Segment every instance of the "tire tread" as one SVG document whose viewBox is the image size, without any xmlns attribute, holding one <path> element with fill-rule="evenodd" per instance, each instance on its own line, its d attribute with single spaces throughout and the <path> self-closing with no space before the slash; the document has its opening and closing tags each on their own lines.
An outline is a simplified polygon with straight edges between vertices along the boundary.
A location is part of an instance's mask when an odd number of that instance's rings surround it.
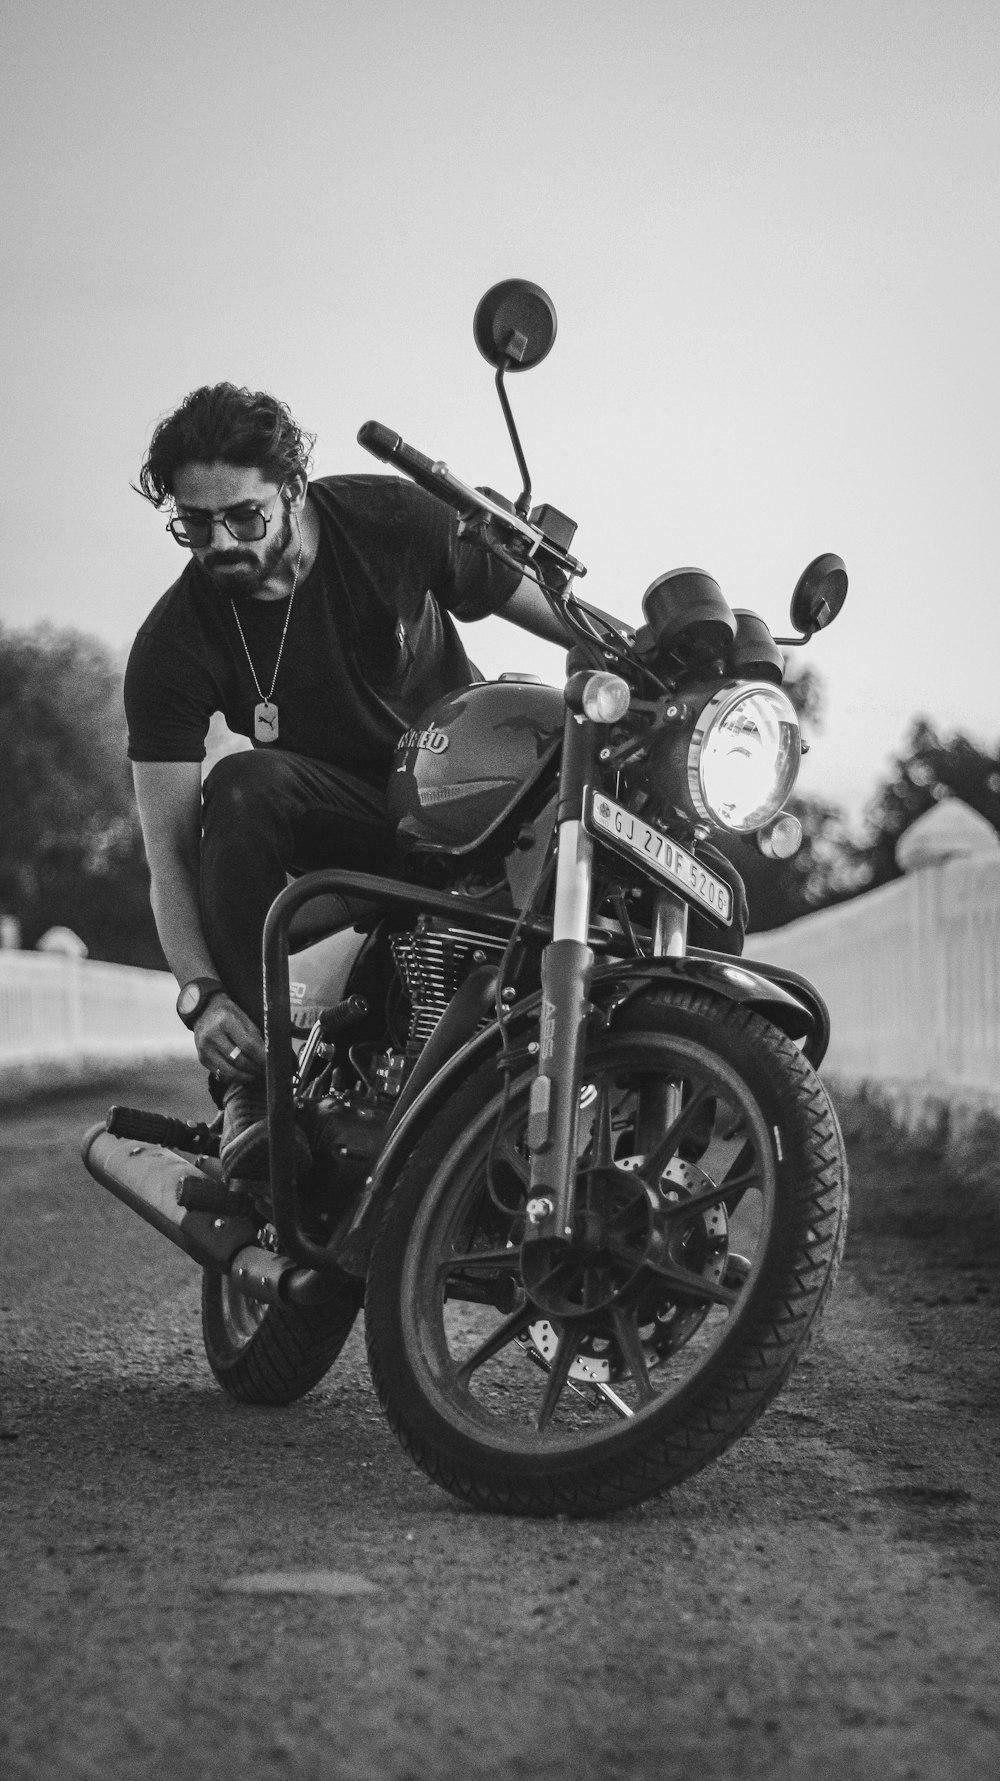
<svg viewBox="0 0 1000 1781">
<path fill-rule="evenodd" d="M 317 1306 L 270 1305 L 251 1339 L 236 1351 L 225 1337 L 218 1302 L 212 1303 L 212 1294 L 219 1294 L 219 1277 L 206 1273 L 203 1280 L 203 1331 L 207 1358 L 218 1383 L 229 1396 L 245 1404 L 275 1407 L 295 1402 L 316 1386 L 335 1362 L 349 1336 L 362 1301 L 361 1284 L 355 1292 L 349 1289 L 329 1303 Z"/>
</svg>

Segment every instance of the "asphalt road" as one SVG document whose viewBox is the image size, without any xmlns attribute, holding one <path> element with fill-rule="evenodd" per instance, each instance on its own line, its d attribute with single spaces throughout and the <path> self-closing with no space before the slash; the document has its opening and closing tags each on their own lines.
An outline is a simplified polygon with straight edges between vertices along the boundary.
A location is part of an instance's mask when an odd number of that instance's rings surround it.
<svg viewBox="0 0 1000 1781">
<path fill-rule="evenodd" d="M 271 1413 L 237 1408 L 218 1391 L 201 1353 L 196 1269 L 87 1177 L 78 1160 L 79 1134 L 115 1097 L 194 1114 L 205 1110 L 194 1075 L 176 1067 L 143 1085 L 64 1097 L 0 1116 L 3 1374 L 0 1432 L 3 1576 L 0 1771 L 6 1781 L 87 1777 L 195 1781 L 234 1776 L 355 1781 L 467 1781 L 510 1776 L 565 1781 L 763 1776 L 820 1781 L 997 1777 L 1000 1772 L 1000 1575 L 997 1364 L 1000 1300 L 998 1248 L 987 1240 L 910 1234 L 906 1219 L 878 1214 L 886 1159 L 853 1158 L 860 1215 L 825 1328 L 781 1399 L 730 1455 L 673 1495 L 609 1520 L 538 1523 L 483 1517 L 457 1505 L 414 1470 L 380 1419 L 358 1330 L 336 1371 L 300 1406 Z M 248 1577 L 305 1572 L 305 1593 L 242 1593 Z M 320 1573 L 350 1593 L 314 1594 Z"/>
</svg>

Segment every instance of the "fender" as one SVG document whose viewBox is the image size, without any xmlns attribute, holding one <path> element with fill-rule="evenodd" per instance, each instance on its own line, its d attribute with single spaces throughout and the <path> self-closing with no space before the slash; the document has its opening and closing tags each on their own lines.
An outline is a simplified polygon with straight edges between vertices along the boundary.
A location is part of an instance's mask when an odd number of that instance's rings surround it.
<svg viewBox="0 0 1000 1781">
<path fill-rule="evenodd" d="M 734 961 L 730 955 L 690 955 L 678 958 L 668 957 L 611 962 L 595 969 L 591 989 L 591 1004 L 606 1022 L 613 1022 L 618 1011 L 655 983 L 670 982 L 708 990 L 730 1001 L 751 1007 L 792 1039 L 805 1039 L 803 1049 L 811 1063 L 810 1041 L 822 1056 L 830 1026 L 822 998 L 804 979 L 796 980 L 803 992 L 801 999 L 779 980 L 785 973 L 751 969 Z M 334 1250 L 337 1263 L 346 1273 L 364 1276 L 386 1200 L 402 1163 L 409 1156 L 426 1125 L 446 1103 L 460 1078 L 494 1054 L 500 1067 L 501 1033 L 495 1022 L 459 1047 L 411 1102 L 388 1137 L 365 1187 L 349 1228 Z M 508 1046 L 519 1052 L 539 1019 L 540 991 L 512 1007 L 505 1023 Z"/>
<path fill-rule="evenodd" d="M 625 990 L 617 998 L 619 1005 L 632 999 L 648 983 L 658 981 L 678 982 L 719 994 L 734 1002 L 749 1005 L 793 1040 L 804 1040 L 803 1051 L 814 1068 L 818 1068 L 829 1042 L 830 1022 L 825 1002 L 813 986 L 797 974 L 754 961 L 735 960 L 733 955 L 694 950 L 679 958 L 665 957 L 627 961 L 617 968 L 607 965 L 594 972 L 594 988 L 611 980 Z"/>
</svg>

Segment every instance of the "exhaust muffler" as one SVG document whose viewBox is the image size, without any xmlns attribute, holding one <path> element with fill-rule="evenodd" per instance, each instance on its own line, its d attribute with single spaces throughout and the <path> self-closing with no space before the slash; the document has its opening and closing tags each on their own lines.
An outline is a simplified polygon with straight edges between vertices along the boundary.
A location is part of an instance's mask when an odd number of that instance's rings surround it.
<svg viewBox="0 0 1000 1781">
<path fill-rule="evenodd" d="M 199 1266 L 227 1273 L 246 1296 L 272 1303 L 319 1304 L 337 1289 L 328 1278 L 258 1246 L 256 1224 L 245 1216 L 191 1210 L 178 1202 L 185 1186 L 204 1186 L 207 1176 L 178 1153 L 155 1143 L 116 1138 L 102 1122 L 85 1133 L 82 1149 L 83 1164 L 96 1181 L 192 1258 Z"/>
<path fill-rule="evenodd" d="M 250 1218 L 192 1211 L 178 1203 L 178 1193 L 185 1185 L 203 1183 L 206 1177 L 178 1153 L 154 1143 L 115 1138 L 101 1123 L 85 1133 L 81 1157 L 89 1173 L 110 1192 L 188 1254 L 198 1265 L 225 1270 L 237 1251 L 256 1241 L 257 1231 Z"/>
</svg>

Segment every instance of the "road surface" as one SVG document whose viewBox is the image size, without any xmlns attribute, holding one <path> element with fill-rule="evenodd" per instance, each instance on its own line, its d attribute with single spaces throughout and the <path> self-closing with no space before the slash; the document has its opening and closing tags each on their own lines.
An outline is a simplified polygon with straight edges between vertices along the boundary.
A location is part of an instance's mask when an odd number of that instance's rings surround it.
<svg viewBox="0 0 1000 1781">
<path fill-rule="evenodd" d="M 194 1265 L 91 1181 L 78 1161 L 78 1137 L 114 1097 L 199 1116 L 206 1110 L 195 1072 L 175 1065 L 136 1083 L 44 1101 L 0 1118 L 3 1568 L 0 1769 L 5 1781 L 98 1777 L 124 1781 L 220 1781 L 231 1776 L 346 1781 L 612 1781 L 767 1777 L 769 1781 L 968 1781 L 1000 1775 L 1000 1482 L 996 1369 L 1000 1323 L 1000 1249 L 993 1233 L 915 1236 L 905 1214 L 907 1183 L 885 1158 L 853 1157 L 858 1213 L 845 1267 L 821 1336 L 770 1413 L 722 1461 L 671 1496 L 609 1520 L 539 1523 L 483 1517 L 458 1505 L 415 1472 L 382 1421 L 366 1371 L 360 1329 L 334 1373 L 297 1408 L 265 1412 L 239 1408 L 219 1393 L 202 1355 Z M 274 1572 L 306 1592 L 243 1593 L 247 1581 Z"/>
</svg>

